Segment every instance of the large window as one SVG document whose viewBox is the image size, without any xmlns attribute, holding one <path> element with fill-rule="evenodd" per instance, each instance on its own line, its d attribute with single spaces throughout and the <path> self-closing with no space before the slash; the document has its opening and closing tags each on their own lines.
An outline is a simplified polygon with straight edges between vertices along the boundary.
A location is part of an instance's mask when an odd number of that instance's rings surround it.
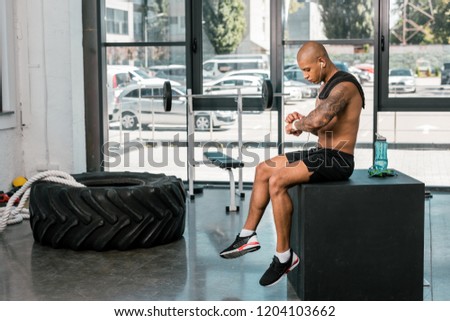
<svg viewBox="0 0 450 321">
<path fill-rule="evenodd" d="M 450 160 L 450 141 L 449 137 L 450 107 L 450 80 L 448 79 L 450 63 L 450 24 L 448 16 L 450 5 L 448 1 L 408 0 L 383 0 L 380 7 L 380 35 L 378 47 L 379 51 L 379 71 L 380 79 L 378 89 L 377 131 L 388 138 L 389 146 L 389 156 L 390 166 L 423 181 L 427 186 L 450 186 L 450 176 L 446 165 Z"/>
<path fill-rule="evenodd" d="M 389 165 L 423 181 L 428 185 L 450 186 L 450 175 L 445 175 L 445 169 L 435 165 L 450 161 L 449 120 L 450 60 L 448 15 L 449 5 L 447 1 L 409 0 L 362 0 L 271 1 L 267 0 L 201 1 L 104 0 L 106 94 L 109 128 L 109 141 L 115 146 L 106 146 L 113 152 L 109 164 L 109 170 L 138 170 L 163 171 L 187 179 L 188 135 L 187 99 L 183 96 L 188 90 L 206 97 L 193 99 L 194 118 L 188 122 L 194 126 L 195 159 L 201 161 L 206 147 L 214 146 L 235 157 L 237 153 L 239 120 L 236 99 L 224 96 L 236 95 L 238 87 L 244 94 L 259 97 L 262 79 L 271 79 L 275 90 L 288 95 L 278 98 L 271 112 L 258 110 L 259 99 L 250 98 L 245 102 L 242 117 L 242 133 L 244 149 L 244 181 L 253 181 L 255 164 L 280 152 L 309 147 L 317 138 L 305 135 L 298 137 L 284 135 L 284 116 L 294 110 L 306 115 L 314 108 L 318 87 L 305 81 L 296 61 L 296 52 L 306 41 L 317 40 L 325 45 L 333 61 L 339 68 L 353 73 L 362 85 L 366 99 L 366 107 L 362 112 L 355 154 L 357 168 L 369 168 L 372 164 L 374 131 L 387 137 L 389 145 Z M 201 166 L 196 171 L 196 180 L 225 181 L 229 178 L 210 166 Z M 172 81 L 173 111 L 165 114 L 160 95 L 165 80 Z"/>
<path fill-rule="evenodd" d="M 195 133 L 196 150 L 195 155 L 196 159 L 202 159 L 202 152 L 219 150 L 235 158 L 239 158 L 239 120 L 237 100 L 233 98 L 224 99 L 219 97 L 226 95 L 237 95 L 239 89 L 243 95 L 249 95 L 255 97 L 261 97 L 262 85 L 264 80 L 271 79 L 270 60 L 270 25 L 271 9 L 269 0 L 223 1 L 216 1 L 204 0 L 202 7 L 202 64 L 201 91 L 207 98 L 197 101 L 195 108 L 206 110 L 210 113 L 223 113 L 230 122 L 218 128 Z M 278 110 L 265 111 L 254 109 L 261 105 L 260 99 L 256 98 L 252 101 L 244 100 L 242 118 L 242 160 L 246 163 L 242 173 L 244 181 L 253 181 L 255 165 L 276 151 L 278 132 Z M 224 172 L 218 173 L 216 168 L 206 166 L 196 170 L 196 178 L 202 180 L 228 180 L 228 175 Z"/>
<path fill-rule="evenodd" d="M 450 31 L 449 13 L 450 5 L 448 1 L 442 0 L 431 1 L 425 0 L 386 0 L 381 2 L 380 63 L 380 104 L 379 109 L 384 111 L 395 110 L 412 111 L 416 110 L 429 111 L 450 110 L 449 100 L 450 96 L 450 47 L 449 43 Z"/>
<path fill-rule="evenodd" d="M 450 129 L 449 116 L 448 112 L 378 112 L 378 131 L 387 138 L 389 145 L 388 151 L 389 167 L 407 174 L 423 182 L 428 186 L 450 186 L 450 169 L 448 165 L 450 162 Z"/>
<path fill-rule="evenodd" d="M 186 100 L 183 96 L 186 90 L 186 32 L 185 6 L 184 1 L 122 0 L 105 0 L 105 24 L 106 34 L 105 51 L 106 77 L 105 81 L 107 110 L 109 128 L 107 141 L 103 148 L 105 155 L 105 166 L 109 171 L 126 170 L 160 172 L 163 168 L 165 173 L 177 175 L 182 178 L 186 178 L 185 164 L 181 166 L 179 159 L 183 159 L 181 155 L 185 154 L 186 130 Z M 162 97 L 164 81 L 171 81 L 173 99 L 171 112 L 165 112 Z"/>
<path fill-rule="evenodd" d="M 106 74 L 109 127 L 109 145 L 104 148 L 110 157 L 106 163 L 111 170 L 121 170 L 125 167 L 141 170 L 157 171 L 164 166 L 164 171 L 185 179 L 187 174 L 187 132 L 188 122 L 192 122 L 194 129 L 195 160 L 202 162 L 203 152 L 211 146 L 220 146 L 224 152 L 237 156 L 238 134 L 238 116 L 236 98 L 220 98 L 224 95 L 236 95 L 239 87 L 244 94 L 255 97 L 246 100 L 242 117 L 243 142 L 250 145 L 244 173 L 246 181 L 253 181 L 254 166 L 271 152 L 277 152 L 278 132 L 278 110 L 263 112 L 257 109 L 261 104 L 262 80 L 270 78 L 270 1 L 214 1 L 192 2 L 191 10 L 193 35 L 187 32 L 184 3 L 177 2 L 105 0 L 106 15 L 114 13 L 116 25 L 126 20 L 117 17 L 128 17 L 128 27 L 121 27 L 126 33 L 106 32 Z M 225 181 L 229 178 L 224 171 L 222 175 L 212 166 L 203 166 L 196 171 L 196 180 L 209 181 Z M 162 100 L 151 97 L 162 93 L 162 83 L 167 80 L 171 80 L 173 97 L 172 110 L 166 114 L 163 110 Z M 189 87 L 197 94 L 203 94 L 206 98 L 194 100 L 194 117 L 187 119 L 187 99 L 183 96 Z M 187 41 L 191 42 L 190 46 L 185 45 Z"/>
</svg>

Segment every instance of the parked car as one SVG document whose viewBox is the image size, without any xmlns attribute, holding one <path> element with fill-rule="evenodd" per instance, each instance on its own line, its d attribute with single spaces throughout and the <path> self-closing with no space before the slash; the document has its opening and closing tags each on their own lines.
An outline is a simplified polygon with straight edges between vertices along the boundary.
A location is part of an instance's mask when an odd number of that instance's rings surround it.
<svg viewBox="0 0 450 321">
<path fill-rule="evenodd" d="M 366 81 L 369 82 L 374 82 L 374 65 L 370 63 L 359 63 L 348 68 L 356 68 L 364 73 L 360 74 L 363 76 L 361 77 L 364 83 Z"/>
<path fill-rule="evenodd" d="M 262 96 L 262 89 L 263 81 L 261 76 L 257 76 L 253 75 L 252 76 L 244 75 L 228 75 L 213 81 L 204 82 L 203 84 L 204 94 L 208 95 L 237 95 L 238 87 L 243 95 Z M 257 110 L 244 110 L 243 113 L 260 113 L 263 111 Z M 245 104 L 243 107 L 245 108 Z"/>
<path fill-rule="evenodd" d="M 107 81 L 108 87 L 113 89 L 125 86 L 133 82 L 143 81 L 143 82 L 147 81 L 152 78 L 144 69 L 132 66 L 126 65 L 107 65 Z"/>
<path fill-rule="evenodd" d="M 124 65 L 107 65 L 107 82 L 108 88 L 115 89 L 121 88 L 130 84 L 135 83 L 147 84 L 152 85 L 156 83 L 163 82 L 166 80 L 170 80 L 173 86 L 181 86 L 180 83 L 166 77 L 158 77 L 150 76 L 148 72 L 141 68 L 132 66 Z"/>
<path fill-rule="evenodd" d="M 442 67 L 441 74 L 441 85 L 446 85 L 450 84 L 450 63 L 444 63 Z"/>
<path fill-rule="evenodd" d="M 307 80 L 304 77 L 303 70 L 302 72 L 298 66 L 292 66 L 292 67 L 285 69 L 284 74 L 288 80 L 296 81 L 301 82 L 305 84 L 309 85 L 312 83 Z"/>
<path fill-rule="evenodd" d="M 296 63 L 288 63 L 284 65 L 283 68 L 285 70 L 286 70 L 294 68 L 298 68 L 298 64 Z"/>
<path fill-rule="evenodd" d="M 357 69 L 352 67 L 348 67 L 347 63 L 339 61 L 333 62 L 338 69 L 353 74 L 355 77 L 361 84 L 366 81 L 370 81 L 370 76 L 368 72 Z M 305 79 L 303 73 L 298 66 L 292 66 L 284 70 L 285 76 L 289 79 L 305 83 L 311 85 L 311 83 Z M 317 89 L 320 87 L 315 85 Z"/>
<path fill-rule="evenodd" d="M 413 72 L 411 69 L 403 68 L 395 68 L 389 70 L 389 76 L 388 80 L 389 86 L 389 92 L 409 92 L 413 93 L 416 92 L 416 80 Z"/>
<path fill-rule="evenodd" d="M 300 70 L 298 66 L 293 66 L 284 70 L 284 74 L 285 80 L 285 90 L 289 90 L 288 88 L 295 86 L 306 86 L 302 90 L 302 98 L 313 98 L 317 97 L 320 86 L 316 84 L 310 82 L 304 78 L 303 71 Z"/>
<path fill-rule="evenodd" d="M 417 72 L 419 76 L 421 75 L 429 77 L 430 76 L 431 76 L 433 70 L 432 69 L 431 62 L 425 59 L 418 59 L 416 62 L 416 66 Z"/>
<path fill-rule="evenodd" d="M 144 69 L 132 66 L 126 65 L 107 65 L 107 97 L 109 120 L 112 120 L 112 116 L 114 112 L 114 102 L 116 98 L 127 85 L 134 83 L 138 83 L 152 85 L 162 83 L 168 78 L 163 78 L 151 77 Z M 180 83 L 176 82 L 172 82 L 172 86 L 180 86 Z"/>
<path fill-rule="evenodd" d="M 370 74 L 374 74 L 375 68 L 373 64 L 371 63 L 358 63 L 353 66 L 361 70 L 366 71 Z"/>
<path fill-rule="evenodd" d="M 338 69 L 352 74 L 359 82 L 361 84 L 367 80 L 369 80 L 369 76 L 367 72 L 363 71 L 358 68 L 353 67 L 349 67 L 347 63 L 346 62 L 338 61 L 333 61 L 334 64 Z"/>
<path fill-rule="evenodd" d="M 348 64 L 344 62 L 338 61 L 333 61 L 334 65 L 340 70 L 347 72 L 349 72 Z"/>
<path fill-rule="evenodd" d="M 182 86 L 186 84 L 186 66 L 184 65 L 157 65 L 149 68 L 150 71 L 155 77 L 167 79 L 179 82 Z"/>
<path fill-rule="evenodd" d="M 283 98 L 285 102 L 300 100 L 304 98 L 315 98 L 317 95 L 317 86 L 306 85 L 305 83 L 290 80 L 284 75 L 284 92 L 290 95 Z M 240 70 L 233 71 L 226 73 L 224 77 L 239 75 L 246 76 L 259 76 L 262 80 L 270 79 L 270 71 L 267 69 L 246 69 Z"/>
<path fill-rule="evenodd" d="M 218 95 L 236 95 L 238 91 L 238 87 L 240 89 L 242 94 L 250 94 L 261 95 L 262 87 L 262 80 L 260 76 L 236 75 L 228 76 L 216 80 L 203 83 L 203 86 L 205 94 Z"/>
<path fill-rule="evenodd" d="M 236 70 L 249 69 L 268 69 L 268 58 L 263 55 L 224 55 L 220 56 L 216 56 L 215 58 L 207 60 L 203 63 L 203 80 L 212 80 L 217 79 L 221 77 L 226 73 L 230 71 Z"/>
<path fill-rule="evenodd" d="M 266 79 L 270 79 L 270 73 L 269 69 L 245 69 L 241 70 L 236 70 L 228 72 L 222 77 L 224 77 L 237 76 L 235 75 L 242 76 L 257 76 L 264 80 Z"/>
<path fill-rule="evenodd" d="M 139 124 L 144 127 L 176 125 L 179 126 L 186 126 L 186 98 L 181 96 L 185 94 L 181 88 L 172 87 L 172 108 L 170 112 L 164 112 L 163 98 L 152 98 L 153 96 L 163 96 L 163 85 L 164 81 L 150 85 L 146 84 L 142 85 L 138 84 L 131 84 L 125 87 L 116 98 L 114 104 L 114 113 L 111 121 L 121 121 L 122 128 L 128 130 L 133 130 L 137 128 Z M 195 125 L 196 130 L 209 130 L 211 125 L 215 128 L 223 126 L 230 126 L 234 124 L 236 120 L 236 112 L 230 111 L 197 111 L 194 113 Z"/>
<path fill-rule="evenodd" d="M 261 67 L 263 68 L 267 68 L 269 64 L 269 56 L 268 54 L 258 53 L 248 53 L 244 54 L 221 54 L 213 56 L 211 59 L 219 59 L 223 60 L 238 59 L 252 59 L 261 62 Z"/>
<path fill-rule="evenodd" d="M 357 78 L 361 85 L 367 82 L 373 82 L 373 78 L 371 74 L 368 71 L 362 70 L 356 67 L 352 66 L 348 67 L 350 73 L 352 73 Z"/>
</svg>

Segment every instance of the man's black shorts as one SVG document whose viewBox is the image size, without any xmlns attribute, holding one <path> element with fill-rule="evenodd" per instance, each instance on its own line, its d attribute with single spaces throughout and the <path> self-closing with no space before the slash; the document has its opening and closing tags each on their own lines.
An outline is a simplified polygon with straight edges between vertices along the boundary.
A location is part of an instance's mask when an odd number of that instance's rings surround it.
<svg viewBox="0 0 450 321">
<path fill-rule="evenodd" d="M 287 152 L 285 155 L 290 163 L 299 161 L 303 161 L 309 170 L 309 171 L 313 173 L 310 178 L 310 182 L 336 181 L 349 179 L 354 169 L 354 156 L 337 150 L 322 148 L 317 149 L 313 149 L 302 151 Z"/>
</svg>

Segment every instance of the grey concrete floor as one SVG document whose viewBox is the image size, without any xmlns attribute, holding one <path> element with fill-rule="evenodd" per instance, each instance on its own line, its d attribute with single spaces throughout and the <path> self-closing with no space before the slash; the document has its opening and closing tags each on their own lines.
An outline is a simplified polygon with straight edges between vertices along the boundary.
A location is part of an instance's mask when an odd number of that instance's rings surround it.
<svg viewBox="0 0 450 321">
<path fill-rule="evenodd" d="M 29 222 L 25 221 L 16 225 L 10 225 L 0 236 L 0 300 L 132 300 L 136 301 L 215 300 L 237 300 L 270 301 L 299 300 L 286 278 L 272 288 L 262 288 L 257 282 L 270 263 L 274 252 L 275 238 L 273 223 L 269 207 L 258 230 L 261 250 L 234 260 L 224 260 L 217 254 L 232 241 L 243 224 L 251 192 L 246 190 L 246 198 L 238 201 L 241 209 L 240 213 L 225 214 L 225 208 L 229 200 L 228 189 L 208 188 L 201 194 L 197 194 L 194 200 L 187 202 L 187 221 L 185 233 L 181 240 L 169 244 L 146 249 L 101 252 L 54 249 L 34 242 Z M 433 197 L 425 201 L 425 221 L 424 300 L 450 300 L 450 194 L 435 192 Z M 430 244 L 430 230 L 433 239 Z"/>
</svg>

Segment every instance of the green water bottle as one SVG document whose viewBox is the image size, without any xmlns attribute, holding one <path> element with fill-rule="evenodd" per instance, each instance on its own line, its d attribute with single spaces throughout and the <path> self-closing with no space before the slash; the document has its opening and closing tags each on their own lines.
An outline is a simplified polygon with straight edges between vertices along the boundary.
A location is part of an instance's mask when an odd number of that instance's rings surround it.
<svg viewBox="0 0 450 321">
<path fill-rule="evenodd" d="M 374 165 L 373 167 L 377 170 L 383 171 L 386 170 L 388 165 L 387 152 L 388 142 L 387 144 L 386 138 L 376 133 L 376 139 L 374 144 L 375 146 L 375 154 Z"/>
</svg>

